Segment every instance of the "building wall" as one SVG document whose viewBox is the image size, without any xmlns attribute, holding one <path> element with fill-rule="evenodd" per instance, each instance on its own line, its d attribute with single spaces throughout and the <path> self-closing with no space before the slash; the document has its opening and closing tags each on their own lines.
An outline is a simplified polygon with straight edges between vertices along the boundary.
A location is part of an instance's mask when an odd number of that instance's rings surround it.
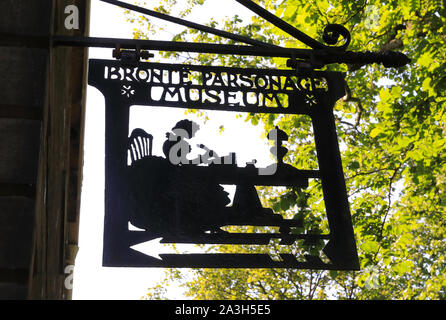
<svg viewBox="0 0 446 320">
<path fill-rule="evenodd" d="M 89 0 L 5 0 L 0 2 L 0 243 L 0 299 L 69 299 L 72 293 L 64 287 L 66 265 L 74 264 L 77 246 L 80 194 L 82 174 L 82 145 L 86 79 L 87 50 L 83 48 L 52 47 L 52 35 L 88 36 Z M 80 10 L 79 30 L 65 30 L 65 6 L 75 4 Z"/>
</svg>

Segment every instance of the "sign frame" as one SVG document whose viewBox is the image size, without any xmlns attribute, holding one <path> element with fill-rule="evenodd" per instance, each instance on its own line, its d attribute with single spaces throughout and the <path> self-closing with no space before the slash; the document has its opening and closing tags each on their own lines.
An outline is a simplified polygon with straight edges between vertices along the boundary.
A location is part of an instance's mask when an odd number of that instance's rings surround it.
<svg viewBox="0 0 446 320">
<path fill-rule="evenodd" d="M 96 87 L 105 97 L 105 209 L 103 265 L 111 267 L 181 267 L 232 268 L 280 268 L 358 270 L 359 266 L 341 160 L 333 112 L 334 103 L 345 94 L 344 74 L 339 72 L 233 68 L 139 62 L 126 64 L 119 61 L 90 59 L 88 84 Z M 128 230 L 126 191 L 131 189 L 125 174 L 127 168 L 129 120 L 129 110 L 132 105 L 146 105 L 164 107 L 175 107 L 242 112 L 273 113 L 306 115 L 311 117 L 319 166 L 318 170 L 311 171 L 301 170 L 302 178 L 321 178 L 327 217 L 330 233 L 319 238 L 329 240 L 322 251 L 331 260 L 327 264 L 317 257 L 305 256 L 304 261 L 296 259 L 292 254 L 280 254 L 281 261 L 275 261 L 267 254 L 166 254 L 160 259 L 142 254 L 130 248 L 139 243 L 156 239 L 160 234 Z M 193 103 L 180 97 L 180 88 L 191 88 L 197 90 L 220 90 L 223 96 L 249 91 L 264 94 L 280 93 L 288 96 L 289 105 L 272 107 L 265 105 L 245 106 L 242 99 L 232 103 L 206 99 Z M 163 238 L 164 243 L 236 243 L 245 241 L 218 234 L 202 235 L 191 237 Z M 299 239 L 315 240 L 319 236 L 304 234 L 292 236 L 280 235 L 281 243 L 292 243 Z M 243 75 L 252 82 L 252 86 L 239 87 L 230 75 L 237 77 L 239 85 Z M 156 86 L 165 96 L 173 99 L 154 100 L 151 94 Z M 278 234 L 270 234 L 256 239 L 258 243 L 266 244 Z M 269 81 L 275 76 L 276 84 L 268 87 L 258 79 Z M 149 73 L 157 75 L 148 81 Z M 287 80 L 290 88 L 283 88 Z M 277 181 L 269 185 L 282 185 Z M 220 82 L 219 78 L 223 79 L 223 73 L 227 79 Z M 213 73 L 213 80 L 207 77 Z"/>
</svg>

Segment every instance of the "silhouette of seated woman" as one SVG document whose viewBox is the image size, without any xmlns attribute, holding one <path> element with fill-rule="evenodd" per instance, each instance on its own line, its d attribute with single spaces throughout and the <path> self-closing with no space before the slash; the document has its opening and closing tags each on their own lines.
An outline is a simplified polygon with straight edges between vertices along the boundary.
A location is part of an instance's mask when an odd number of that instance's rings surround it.
<svg viewBox="0 0 446 320">
<path fill-rule="evenodd" d="M 149 157 L 140 162 L 143 167 L 138 171 L 132 173 L 133 178 L 145 181 L 138 184 L 146 184 L 139 189 L 140 207 L 136 209 L 139 213 L 135 220 L 138 224 L 137 227 L 162 234 L 184 234 L 189 235 L 202 233 L 206 231 L 220 232 L 220 226 L 224 225 L 225 217 L 225 208 L 230 202 L 228 194 L 211 176 L 198 176 L 193 170 L 189 170 L 187 164 L 196 164 L 205 163 L 202 156 L 191 160 L 187 158 L 192 148 L 186 140 L 192 139 L 200 127 L 191 120 L 181 120 L 172 128 L 172 132 L 166 134 L 166 140 L 162 147 L 165 159 L 158 157 Z M 208 154 L 213 150 L 207 149 Z"/>
</svg>

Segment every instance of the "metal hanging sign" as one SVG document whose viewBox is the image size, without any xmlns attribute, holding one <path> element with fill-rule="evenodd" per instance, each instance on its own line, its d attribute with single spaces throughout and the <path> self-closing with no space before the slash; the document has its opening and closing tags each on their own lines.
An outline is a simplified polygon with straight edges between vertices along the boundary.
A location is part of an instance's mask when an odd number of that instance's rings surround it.
<svg viewBox="0 0 446 320">
<path fill-rule="evenodd" d="M 182 267 L 278 267 L 324 269 L 356 269 L 358 264 L 332 109 L 336 101 L 344 95 L 343 73 L 333 72 L 235 68 L 149 63 L 140 62 L 134 65 L 123 65 L 120 61 L 89 60 L 89 84 L 100 90 L 105 97 L 106 107 L 106 167 L 104 250 L 104 266 Z M 179 122 L 165 141 L 154 141 L 151 133 L 137 128 L 129 135 L 129 110 L 132 105 L 190 108 L 244 112 L 307 115 L 312 119 L 319 164 L 319 170 L 301 170 L 283 162 L 287 149 L 281 144 L 288 139 L 286 133 L 277 128 L 269 133 L 268 138 L 275 141 L 272 150 L 278 162 L 264 168 L 259 168 L 252 164 L 238 166 L 235 153 L 218 158 L 210 155 L 205 159 L 189 160 L 186 156 L 189 146 L 186 141 L 194 136 L 194 124 L 186 120 Z M 293 228 L 302 227 L 302 221 L 286 219 L 271 209 L 262 207 L 254 186 L 284 186 L 305 189 L 308 185 L 308 179 L 321 179 L 324 192 L 326 211 L 330 229 L 330 234 L 293 233 Z M 276 239 L 280 246 L 291 247 L 299 241 L 326 241 L 323 251 L 329 260 L 324 262 L 320 257 L 307 255 L 299 258 L 285 250 L 275 260 L 267 253 L 243 253 L 161 254 L 157 257 L 145 255 L 132 249 L 134 245 L 152 240 L 168 243 L 255 245 L 266 247 Z M 227 233 L 220 228 L 231 225 L 272 226 L 280 227 L 278 233 Z M 228 199 L 220 184 L 234 184 L 236 188 L 233 205 L 228 207 Z M 151 154 L 153 143 L 163 144 L 164 156 Z M 128 229 L 128 222 L 145 231 L 132 231 Z"/>
<path fill-rule="evenodd" d="M 307 49 L 284 48 L 226 32 L 119 1 L 101 0 L 108 3 L 243 43 L 249 45 L 221 45 L 142 40 L 54 37 L 55 45 L 114 47 L 114 56 L 118 60 L 89 60 L 89 84 L 98 89 L 105 97 L 105 209 L 103 265 L 114 267 L 296 268 L 311 269 L 357 270 L 359 265 L 333 113 L 335 102 L 345 95 L 344 73 L 313 70 L 331 63 L 352 63 L 357 65 L 380 63 L 387 67 L 404 66 L 409 60 L 404 54 L 397 52 L 345 52 L 350 40 L 350 34 L 343 26 L 327 25 L 322 38 L 328 45 L 320 43 L 273 15 L 250 0 L 235 0 L 311 48 Z M 315 170 L 299 168 L 285 162 L 284 157 L 288 151 L 282 144 L 288 140 L 288 134 L 277 127 L 268 133 L 267 138 L 273 141 L 272 153 L 277 161 L 266 167 L 257 166 L 255 162 L 239 164 L 235 153 L 220 156 L 204 145 L 198 145 L 206 153 L 192 159 L 188 156 L 191 149 L 189 142 L 199 127 L 189 120 L 178 121 L 162 141 L 155 140 L 150 131 L 137 128 L 129 132 L 129 113 L 132 105 L 259 113 L 268 113 L 307 116 L 311 118 L 319 168 Z M 279 186 L 298 189 L 307 189 L 310 178 L 320 180 L 329 230 L 328 234 L 313 234 L 307 230 L 299 232 L 304 225 L 301 220 L 289 219 L 282 214 L 262 205 L 255 186 Z M 287 70 L 238 68 L 140 62 L 151 55 L 143 49 L 262 56 L 290 57 Z M 231 252 L 178 253 L 167 250 L 168 244 L 203 245 L 233 245 Z M 227 226 L 261 226 L 274 231 L 261 233 L 227 232 Z M 302 243 L 306 246 L 323 243 L 322 249 L 310 255 L 295 247 Z M 236 185 L 236 190 L 232 204 L 223 188 L 224 184 Z M 144 254 L 135 247 L 145 242 L 153 247 L 153 253 Z M 162 146 L 162 154 L 154 154 L 153 145 Z M 275 257 L 271 255 L 279 246 L 281 252 Z M 345 42 L 336 48 L 340 35 Z M 247 252 L 242 249 L 249 245 L 253 249 Z M 138 230 L 129 229 L 129 224 L 136 226 Z"/>
</svg>

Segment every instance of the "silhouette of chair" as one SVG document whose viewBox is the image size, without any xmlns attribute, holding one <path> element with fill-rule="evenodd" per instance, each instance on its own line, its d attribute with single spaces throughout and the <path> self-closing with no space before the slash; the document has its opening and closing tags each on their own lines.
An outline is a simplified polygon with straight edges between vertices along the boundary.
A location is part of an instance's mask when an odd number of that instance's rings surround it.
<svg viewBox="0 0 446 320">
<path fill-rule="evenodd" d="M 129 138 L 128 143 L 128 154 L 130 158 L 131 164 L 138 160 L 145 158 L 145 157 L 152 156 L 152 152 L 153 136 L 142 129 L 138 128 L 133 130 Z"/>
</svg>

